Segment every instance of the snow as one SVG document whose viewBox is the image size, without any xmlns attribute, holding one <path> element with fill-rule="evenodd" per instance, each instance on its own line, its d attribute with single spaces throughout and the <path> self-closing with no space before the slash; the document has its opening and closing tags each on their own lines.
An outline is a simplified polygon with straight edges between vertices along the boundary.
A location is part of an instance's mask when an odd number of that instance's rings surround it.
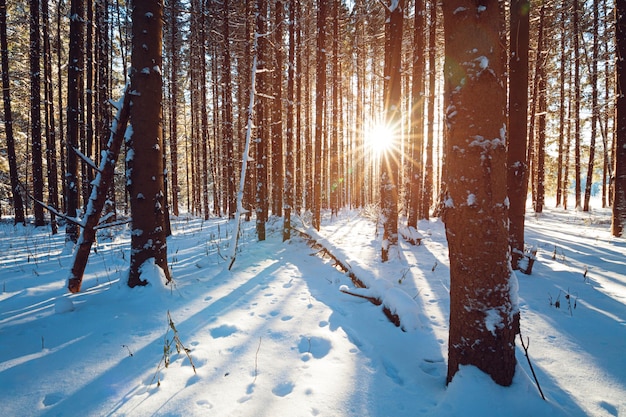
<svg viewBox="0 0 626 417">
<path fill-rule="evenodd" d="M 463 366 L 446 387 L 449 296 L 449 262 L 444 227 L 440 220 L 420 221 L 421 245 L 415 247 L 399 239 L 399 258 L 380 263 L 380 232 L 372 218 L 354 210 L 325 215 L 316 237 L 370 287 L 359 290 L 333 263 L 298 237 L 282 243 L 282 220 L 272 217 L 267 222 L 267 241 L 256 242 L 253 222 L 242 222 L 236 262 L 230 272 L 222 255 L 228 252 L 235 221 L 172 216 L 173 235 L 168 239 L 169 265 L 174 281 L 167 286 L 163 271 L 150 259 L 140 267 L 150 285 L 129 289 L 127 283 L 131 230 L 127 224 L 102 231 L 88 263 L 81 293 L 68 295 L 66 286 L 73 255 L 64 249 L 64 232 L 54 236 L 44 228 L 13 226 L 10 218 L 0 222 L 0 401 L 5 415 L 18 416 L 78 415 L 89 416 L 489 416 L 620 416 L 626 414 L 626 241 L 611 237 L 609 211 L 597 208 L 591 213 L 545 208 L 543 215 L 528 214 L 526 241 L 538 249 L 532 275 L 512 274 L 510 286 L 518 295 L 522 334 L 547 401 L 541 400 L 522 348 L 517 339 L 517 371 L 511 387 L 500 387 L 475 367 Z M 378 305 L 343 291 L 379 298 L 402 319 L 404 331 L 389 322 Z M 493 329 L 502 324 L 499 310 L 486 311 L 485 320 Z M 169 316 L 185 349 L 176 352 Z M 560 297 L 560 308 L 549 302 Z"/>
</svg>

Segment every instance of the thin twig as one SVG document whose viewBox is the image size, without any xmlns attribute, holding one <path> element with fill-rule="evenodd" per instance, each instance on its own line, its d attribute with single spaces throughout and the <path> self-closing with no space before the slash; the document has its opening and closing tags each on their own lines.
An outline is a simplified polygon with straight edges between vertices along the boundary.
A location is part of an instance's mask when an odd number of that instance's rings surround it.
<svg viewBox="0 0 626 417">
<path fill-rule="evenodd" d="M 528 353 L 529 339 L 528 337 L 527 339 L 527 343 L 525 344 L 520 330 L 520 337 L 521 343 L 531 371 L 539 392 L 541 396 L 544 401 L 547 401 L 541 388 L 537 377 L 532 364 Z"/>
<path fill-rule="evenodd" d="M 261 345 L 262 337 L 259 337 L 259 342 L 255 356 L 255 373 L 254 377 L 253 384 L 255 383 L 258 375 L 258 356 L 260 349 Z"/>
</svg>

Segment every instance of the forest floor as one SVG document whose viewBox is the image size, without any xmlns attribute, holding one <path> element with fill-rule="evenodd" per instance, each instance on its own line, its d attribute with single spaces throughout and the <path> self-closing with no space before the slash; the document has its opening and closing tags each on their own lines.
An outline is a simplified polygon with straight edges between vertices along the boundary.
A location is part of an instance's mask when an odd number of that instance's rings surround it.
<svg viewBox="0 0 626 417">
<path fill-rule="evenodd" d="M 474 367 L 463 367 L 446 387 L 449 304 L 449 260 L 444 227 L 440 220 L 420 221 L 421 245 L 413 246 L 401 240 L 399 257 L 380 264 L 380 232 L 373 217 L 364 211 L 343 211 L 335 218 L 326 213 L 319 233 L 310 232 L 371 289 L 358 291 L 346 274 L 334 267 L 335 261 L 297 235 L 283 244 L 281 219 L 273 218 L 268 224 L 268 239 L 262 243 L 255 240 L 254 222 L 244 223 L 237 260 L 229 272 L 225 258 L 234 224 L 224 219 L 203 220 L 184 216 L 173 219 L 173 235 L 168 241 L 169 263 L 175 281 L 165 286 L 158 269 L 147 265 L 143 272 L 151 285 L 130 290 L 126 285 L 131 236 L 126 226 L 102 231 L 89 260 L 81 294 L 68 294 L 66 286 L 72 259 L 71 248 L 64 245 L 64 234 L 50 235 L 50 229 L 16 226 L 4 219 L 0 226 L 0 406 L 6 416 L 455 416 L 626 416 L 626 240 L 611 237 L 609 210 L 597 209 L 589 213 L 548 208 L 542 215 L 528 214 L 526 240 L 538 249 L 532 275 L 518 274 L 522 333 L 539 382 L 547 401 L 542 400 L 518 338 L 516 375 L 512 387 L 499 387 Z M 379 298 L 400 317 L 402 329 L 391 323 L 379 307 L 342 289 Z"/>
</svg>

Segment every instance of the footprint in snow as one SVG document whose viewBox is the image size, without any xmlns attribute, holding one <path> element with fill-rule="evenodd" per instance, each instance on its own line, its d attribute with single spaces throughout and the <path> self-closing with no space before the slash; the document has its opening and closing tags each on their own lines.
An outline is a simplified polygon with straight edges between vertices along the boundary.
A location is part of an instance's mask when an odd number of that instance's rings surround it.
<svg viewBox="0 0 626 417">
<path fill-rule="evenodd" d="M 213 338 L 221 338 L 230 336 L 235 333 L 239 330 L 237 327 L 230 325 L 223 325 L 216 328 L 210 329 L 210 333 Z"/>
<path fill-rule="evenodd" d="M 327 339 L 319 337 L 308 337 L 302 336 L 298 345 L 299 352 L 303 354 L 308 353 L 317 359 L 323 358 L 329 353 L 332 346 L 331 342 Z"/>
<path fill-rule="evenodd" d="M 47 407 L 53 405 L 57 403 L 63 399 L 63 395 L 59 392 L 47 394 L 46 395 L 43 400 L 43 405 Z"/>
<path fill-rule="evenodd" d="M 272 389 L 272 394 L 273 392 L 276 396 L 283 397 L 289 394 L 293 391 L 294 385 L 291 381 L 286 381 L 279 384 Z"/>
</svg>

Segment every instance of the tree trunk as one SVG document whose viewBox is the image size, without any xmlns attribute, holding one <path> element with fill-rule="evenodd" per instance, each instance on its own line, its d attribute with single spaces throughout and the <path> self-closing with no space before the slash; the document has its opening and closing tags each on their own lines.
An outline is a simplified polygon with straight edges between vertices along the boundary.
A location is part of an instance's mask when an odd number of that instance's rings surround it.
<svg viewBox="0 0 626 417">
<path fill-rule="evenodd" d="M 290 239 L 291 235 L 291 214 L 294 203 L 294 106 L 295 66 L 295 48 L 296 44 L 295 37 L 295 28 L 296 0 L 289 0 L 288 32 L 289 40 L 287 85 L 286 114 L 286 166 L 285 171 L 284 194 L 285 199 L 284 212 L 283 241 Z"/>
<path fill-rule="evenodd" d="M 256 229 L 258 240 L 263 242 L 266 238 L 266 223 L 268 215 L 268 186 L 267 182 L 268 178 L 267 161 L 267 147 L 269 136 L 269 128 L 267 120 L 265 118 L 269 116 L 266 111 L 269 107 L 265 98 L 258 97 L 257 117 L 256 162 L 256 188 L 255 192 L 256 208 Z M 266 21 L 267 17 L 267 4 L 266 0 L 257 0 L 256 4 L 257 8 L 256 13 L 256 17 L 257 33 L 261 36 L 258 40 L 258 65 L 262 71 L 268 68 L 268 59 L 268 40 L 264 37 L 267 27 Z M 269 84 L 267 77 L 267 73 L 258 74 L 258 91 L 266 94 Z"/>
<path fill-rule="evenodd" d="M 313 225 L 319 232 L 321 225 L 322 183 L 322 148 L 323 134 L 324 108 L 326 93 L 326 30 L 327 0 L 319 0 L 317 15 L 317 43 L 316 60 L 315 119 L 314 169 L 313 192 Z"/>
<path fill-rule="evenodd" d="M 7 38 L 7 13 L 6 0 L 0 0 L 0 46 L 3 96 L 4 112 L 4 120 L 10 176 L 11 189 L 13 201 L 14 215 L 14 224 L 20 223 L 25 224 L 24 206 L 19 187 L 19 179 L 13 130 L 13 120 L 10 94 L 9 71 L 9 54 Z"/>
<path fill-rule="evenodd" d="M 272 84 L 273 98 L 271 106 L 272 110 L 271 119 L 271 166 L 272 182 L 271 186 L 272 202 L 272 214 L 279 217 L 282 217 L 283 201 L 284 178 L 283 143 L 282 105 L 283 63 L 283 37 L 284 7 L 282 0 L 277 0 L 275 4 L 275 22 L 272 30 L 274 37 L 273 41 L 274 57 L 274 67 L 272 73 Z"/>
<path fill-rule="evenodd" d="M 170 29 L 169 33 L 170 37 L 169 41 L 170 51 L 170 133 L 169 137 L 171 172 L 171 187 L 173 214 L 179 216 L 179 208 L 178 149 L 178 106 L 179 88 L 178 79 L 180 76 L 179 72 L 180 48 L 180 33 L 178 27 L 179 3 L 176 1 L 170 1 Z"/>
<path fill-rule="evenodd" d="M 223 93 L 224 97 L 222 109 L 223 113 L 223 132 L 225 152 L 226 177 L 227 210 L 229 218 L 234 218 L 237 209 L 236 204 L 235 174 L 234 167 L 234 140 L 233 117 L 231 74 L 230 47 L 230 21 L 229 17 L 230 9 L 228 0 L 224 0 L 223 5 L 223 19 L 224 37 L 222 71 L 223 81 Z"/>
<path fill-rule="evenodd" d="M 515 279 L 510 269 L 507 222 L 506 153 L 506 106 L 505 61 L 501 6 L 495 0 L 483 2 L 479 7 L 473 0 L 456 0 L 443 2 L 446 58 L 444 72 L 446 98 L 446 123 L 448 127 L 447 158 L 447 192 L 444 213 L 450 260 L 450 317 L 448 383 L 452 380 L 461 365 L 473 365 L 490 375 L 496 383 L 507 386 L 512 383 L 516 364 L 514 343 L 517 326 L 518 311 Z"/>
<path fill-rule="evenodd" d="M 68 290 L 73 293 L 78 293 L 81 288 L 84 273 L 92 246 L 96 239 L 96 228 L 101 218 L 108 194 L 114 179 L 115 165 L 119 155 L 130 113 L 130 95 L 127 90 L 120 104 L 117 116 L 111 129 L 111 134 L 106 146 L 93 187 L 91 195 L 88 201 L 83 224 L 83 232 L 79 238 L 68 283 Z"/>
<path fill-rule="evenodd" d="M 612 235 L 618 237 L 624 237 L 626 233 L 626 117 L 626 95 L 617 93 L 616 112 L 615 177 L 615 181 L 613 198 L 612 225 Z M 616 20 L 616 40 L 617 60 L 616 64 L 617 82 L 617 91 L 622 92 L 626 90 L 626 3 L 618 1 L 615 8 Z"/>
<path fill-rule="evenodd" d="M 127 139 L 130 155 L 127 156 L 129 173 L 128 186 L 130 196 L 132 220 L 131 245 L 131 257 L 128 284 L 131 287 L 148 284 L 146 280 L 142 279 L 142 267 L 147 260 L 153 258 L 155 265 L 161 268 L 167 280 L 171 280 L 167 262 L 167 245 L 164 224 L 165 216 L 164 171 L 162 155 L 162 80 L 161 76 L 162 60 L 162 30 L 163 14 L 162 3 L 158 0 L 145 0 L 133 4 L 132 15 L 132 47 L 130 75 L 131 79 L 130 86 L 133 95 L 130 108 L 130 131 Z"/>
<path fill-rule="evenodd" d="M 577 209 L 582 208 L 581 199 L 581 148 L 580 150 L 581 140 L 580 113 L 581 90 L 580 83 L 580 72 L 581 58 L 579 42 L 580 29 L 579 18 L 580 7 L 579 0 L 574 0 L 573 23 L 573 31 L 572 36 L 574 39 L 574 86 L 575 98 L 574 102 L 575 112 L 574 116 L 575 128 L 575 135 L 574 139 L 575 143 L 575 206 Z"/>
<path fill-rule="evenodd" d="M 509 109 L 507 167 L 507 189 L 509 201 L 509 242 L 511 247 L 512 257 L 511 262 L 513 269 L 518 269 L 518 263 L 524 251 L 524 229 L 525 211 L 528 181 L 527 140 L 528 77 L 529 22 L 530 0 L 513 0 L 511 4 L 510 17 L 510 51 L 509 66 L 510 70 L 509 83 Z"/>
<path fill-rule="evenodd" d="M 339 171 L 339 116 L 340 112 L 339 105 L 339 97 L 340 93 L 339 82 L 339 41 L 338 28 L 339 24 L 338 19 L 338 0 L 332 1 L 332 20 L 333 24 L 332 49 L 333 53 L 332 58 L 332 81 L 331 85 L 332 91 L 332 107 L 330 141 L 330 183 L 331 187 L 330 192 L 330 201 L 331 215 L 337 215 L 340 207 L 340 191 L 342 186 Z"/>
<path fill-rule="evenodd" d="M 409 193 L 408 226 L 416 228 L 421 209 L 423 188 L 422 183 L 423 160 L 424 96 L 423 88 L 424 82 L 424 13 L 424 0 L 416 0 L 415 4 L 414 21 L 413 52 L 411 91 L 411 116 L 409 142 L 410 153 L 409 158 L 409 182 L 408 187 Z"/>
<path fill-rule="evenodd" d="M 77 156 L 74 150 L 78 148 L 80 132 L 80 98 L 83 92 L 83 84 L 84 62 L 83 46 L 85 35 L 85 8 L 84 0 L 71 0 L 70 20 L 69 47 L 67 117 L 67 130 L 66 153 L 67 160 L 65 177 L 66 185 L 66 212 L 69 217 L 76 217 L 79 203 L 78 168 Z M 77 242 L 79 234 L 78 226 L 70 222 L 66 227 L 66 241 Z"/>
<path fill-rule="evenodd" d="M 398 234 L 398 187 L 401 129 L 402 87 L 402 75 L 401 70 L 404 9 L 404 0 L 400 0 L 387 7 L 386 16 L 386 23 L 384 79 L 384 101 L 385 123 L 392 133 L 391 143 L 381 156 L 381 216 L 383 224 L 383 231 L 381 253 L 381 259 L 384 263 L 397 252 Z"/>
<path fill-rule="evenodd" d="M 52 59 L 50 42 L 50 38 L 46 35 L 44 38 L 43 50 L 44 68 L 45 125 L 46 147 L 46 153 L 48 189 L 48 205 L 56 209 L 58 208 L 58 182 L 55 123 L 53 90 L 52 83 Z M 49 9 L 47 0 L 42 0 L 42 25 L 43 33 L 49 34 Z M 51 228 L 52 234 L 58 234 L 58 227 L 55 216 L 51 211 L 50 218 Z"/>
<path fill-rule="evenodd" d="M 565 95 L 566 73 L 565 69 L 566 65 L 566 53 L 565 49 L 566 45 L 566 36 L 560 36 L 560 66 L 559 70 L 560 74 L 559 78 L 560 82 L 559 91 L 559 131 L 558 144 L 557 167 L 556 202 L 556 206 L 560 207 L 562 203 L 562 195 L 568 191 L 563 188 L 563 161 L 564 157 L 563 150 L 564 145 L 565 123 L 566 106 L 565 105 Z M 567 0 L 563 0 L 561 4 L 560 23 L 560 28 L 562 35 L 566 31 L 566 14 Z"/>
<path fill-rule="evenodd" d="M 41 48 L 40 43 L 40 7 L 39 0 L 30 0 L 30 46 L 29 50 L 30 60 L 30 111 L 32 154 L 33 196 L 38 201 L 43 201 L 43 190 L 44 186 L 43 173 L 41 122 L 41 101 L 40 76 L 41 72 L 40 63 Z M 35 226 L 45 226 L 43 205 L 35 204 L 34 207 Z"/>
<path fill-rule="evenodd" d="M 430 1 L 430 8 L 429 35 L 429 70 L 428 109 L 427 132 L 425 145 L 426 157 L 426 162 L 424 172 L 424 188 L 421 218 L 428 219 L 430 216 L 430 212 L 432 204 L 433 184 L 433 165 L 434 129 L 434 107 L 436 79 L 437 75 L 435 71 L 436 61 L 436 49 L 437 1 Z"/>
<path fill-rule="evenodd" d="M 589 149 L 589 159 L 587 167 L 587 174 L 584 197 L 583 210 L 587 212 L 590 210 L 590 202 L 595 160 L 595 151 L 597 131 L 597 126 L 599 122 L 598 101 L 598 65 L 599 35 L 598 31 L 599 25 L 599 4 L 598 0 L 593 0 L 593 46 L 591 67 L 592 107 L 591 133 Z"/>
</svg>

